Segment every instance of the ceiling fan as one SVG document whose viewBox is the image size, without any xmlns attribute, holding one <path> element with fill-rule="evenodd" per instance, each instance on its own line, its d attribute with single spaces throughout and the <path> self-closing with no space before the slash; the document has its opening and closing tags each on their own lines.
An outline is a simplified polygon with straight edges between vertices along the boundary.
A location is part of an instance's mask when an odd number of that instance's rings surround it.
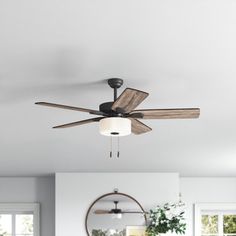
<svg viewBox="0 0 236 236">
<path fill-rule="evenodd" d="M 118 208 L 118 205 L 119 201 L 114 201 L 115 206 L 116 207 L 110 210 L 105 210 L 99 209 L 94 211 L 94 214 L 102 215 L 105 214 L 111 214 L 120 215 L 120 219 L 121 217 L 121 215 L 124 214 L 145 214 L 145 212 L 141 211 L 136 211 L 122 210 Z"/>
<path fill-rule="evenodd" d="M 114 102 L 106 102 L 99 105 L 99 110 L 96 110 L 84 108 L 65 105 L 45 102 L 37 102 L 34 104 L 41 105 L 51 107 L 84 112 L 88 113 L 92 115 L 98 115 L 98 117 L 74 122 L 60 125 L 53 127 L 57 129 L 60 128 L 65 128 L 77 126 L 97 122 L 99 122 L 100 129 L 100 133 L 104 135 L 111 136 L 124 136 L 130 134 L 131 132 L 136 135 L 141 134 L 148 132 L 152 130 L 151 128 L 140 121 L 139 119 L 179 119 L 198 118 L 200 114 L 200 108 L 188 108 L 166 109 L 149 109 L 136 110 L 134 109 L 146 99 L 149 94 L 143 91 L 131 88 L 127 88 L 123 91 L 119 97 L 117 97 L 117 91 L 123 84 L 123 80 L 118 78 L 112 78 L 107 81 L 109 86 L 114 89 Z"/>
</svg>

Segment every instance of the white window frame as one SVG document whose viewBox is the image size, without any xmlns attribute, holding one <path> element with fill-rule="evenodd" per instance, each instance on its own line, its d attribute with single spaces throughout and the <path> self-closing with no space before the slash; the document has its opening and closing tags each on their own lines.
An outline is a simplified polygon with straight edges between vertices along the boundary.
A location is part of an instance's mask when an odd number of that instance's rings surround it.
<svg viewBox="0 0 236 236">
<path fill-rule="evenodd" d="M 5 214 L 3 213 L 15 214 L 19 213 L 23 214 L 25 211 L 25 213 L 32 212 L 33 216 L 34 236 L 40 236 L 40 204 L 38 203 L 0 203 L 0 214 Z"/>
<path fill-rule="evenodd" d="M 218 212 L 222 212 L 227 211 L 227 213 L 233 212 L 231 213 L 235 214 L 236 210 L 236 203 L 196 203 L 194 206 L 194 230 L 195 236 L 201 236 L 201 219 L 202 213 L 209 211 L 213 213 L 211 214 L 214 214 L 214 212 L 218 215 L 220 215 L 220 219 L 221 223 L 220 222 L 218 228 L 222 227 L 223 223 L 223 212 L 222 214 Z"/>
</svg>

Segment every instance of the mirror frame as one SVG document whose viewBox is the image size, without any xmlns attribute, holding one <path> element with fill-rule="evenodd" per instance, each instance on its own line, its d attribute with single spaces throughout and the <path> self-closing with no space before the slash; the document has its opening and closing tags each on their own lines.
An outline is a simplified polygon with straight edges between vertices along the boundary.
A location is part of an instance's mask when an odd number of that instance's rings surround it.
<svg viewBox="0 0 236 236">
<path fill-rule="evenodd" d="M 91 236 L 88 229 L 88 217 L 91 210 L 94 205 L 101 199 L 108 196 L 115 195 L 119 195 L 124 196 L 132 200 L 137 203 L 137 204 L 140 208 L 144 214 L 143 214 L 145 222 L 145 226 L 147 226 L 147 218 L 146 213 L 144 209 L 140 203 L 133 197 L 127 194 L 118 192 L 119 191 L 115 191 L 110 193 L 104 194 L 99 197 L 94 201 L 93 202 L 88 209 L 86 215 L 85 222 L 85 226 L 86 232 L 88 236 Z"/>
</svg>

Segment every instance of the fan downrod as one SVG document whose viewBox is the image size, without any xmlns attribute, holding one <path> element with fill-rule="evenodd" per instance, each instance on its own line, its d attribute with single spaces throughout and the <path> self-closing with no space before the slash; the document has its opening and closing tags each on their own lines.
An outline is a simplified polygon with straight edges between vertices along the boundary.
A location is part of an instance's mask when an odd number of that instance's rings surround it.
<svg viewBox="0 0 236 236">
<path fill-rule="evenodd" d="M 121 87 L 123 84 L 123 80 L 119 78 L 110 78 L 109 80 L 108 78 L 108 82 L 107 80 L 109 86 L 114 89 L 114 102 L 117 98 L 117 89 Z"/>
</svg>

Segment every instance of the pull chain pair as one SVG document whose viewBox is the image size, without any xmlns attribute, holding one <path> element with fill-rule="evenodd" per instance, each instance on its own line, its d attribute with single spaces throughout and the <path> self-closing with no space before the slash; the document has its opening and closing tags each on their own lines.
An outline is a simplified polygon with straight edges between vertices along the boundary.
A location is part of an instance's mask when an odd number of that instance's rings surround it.
<svg viewBox="0 0 236 236">
<path fill-rule="evenodd" d="M 119 136 L 114 138 L 116 141 L 117 139 L 117 146 L 116 157 L 119 158 L 120 156 L 120 141 Z M 111 136 L 110 139 L 110 158 L 112 158 L 113 157 L 113 136 Z"/>
</svg>

